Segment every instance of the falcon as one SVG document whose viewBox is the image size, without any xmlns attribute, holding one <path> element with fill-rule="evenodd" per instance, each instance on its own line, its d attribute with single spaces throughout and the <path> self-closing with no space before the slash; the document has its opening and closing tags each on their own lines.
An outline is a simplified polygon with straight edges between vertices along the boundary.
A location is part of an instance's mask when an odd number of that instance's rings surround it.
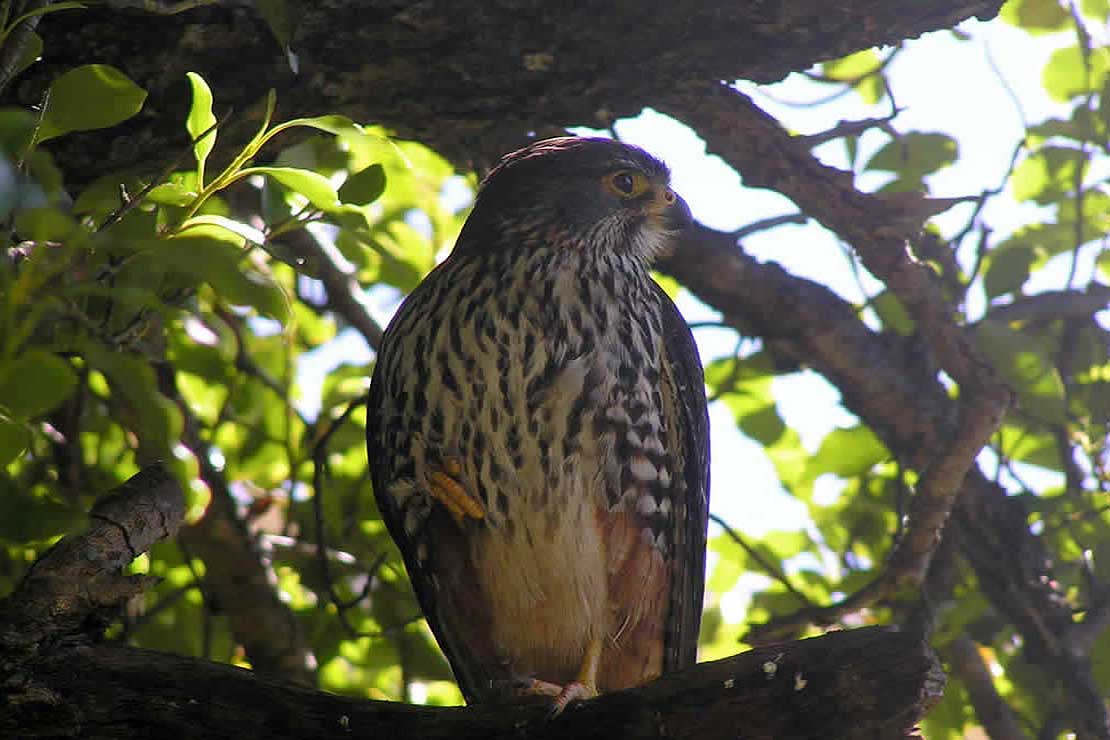
<svg viewBox="0 0 1110 740">
<path fill-rule="evenodd" d="M 570 701 L 633 686 L 695 662 L 702 603 L 708 500 L 708 424 L 702 366 L 688 325 L 649 272 L 655 258 L 670 251 L 691 220 L 688 205 L 670 187 L 667 166 L 639 148 L 606 139 L 567 137 L 542 140 L 504 157 L 485 179 L 453 251 L 404 302 L 383 336 L 372 379 L 368 411 L 368 449 L 374 493 L 384 521 L 402 553 L 416 596 L 468 703 L 538 695 L 547 697 L 558 714 Z"/>
</svg>

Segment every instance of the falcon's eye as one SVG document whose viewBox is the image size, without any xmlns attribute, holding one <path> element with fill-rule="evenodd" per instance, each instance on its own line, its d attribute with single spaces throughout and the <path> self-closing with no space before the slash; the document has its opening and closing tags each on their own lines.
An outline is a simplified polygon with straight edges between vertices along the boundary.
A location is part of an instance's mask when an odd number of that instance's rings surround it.
<svg viewBox="0 0 1110 740">
<path fill-rule="evenodd" d="M 649 183 L 647 177 L 641 173 L 627 170 L 622 170 L 605 177 L 605 184 L 609 190 L 619 197 L 626 199 L 638 197 L 649 189 Z"/>
</svg>

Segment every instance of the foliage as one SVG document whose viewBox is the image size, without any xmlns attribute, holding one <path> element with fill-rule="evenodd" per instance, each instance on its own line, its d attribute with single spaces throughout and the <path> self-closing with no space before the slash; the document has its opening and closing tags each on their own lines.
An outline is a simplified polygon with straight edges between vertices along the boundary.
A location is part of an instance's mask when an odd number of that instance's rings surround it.
<svg viewBox="0 0 1110 740">
<path fill-rule="evenodd" d="M 0 109 L 0 219 L 8 236 L 0 268 L 0 582 L 6 593 L 38 552 L 80 523 L 92 497 L 126 478 L 147 459 L 171 459 L 201 515 L 216 476 L 227 483 L 312 645 L 324 688 L 372 697 L 458 701 L 449 673 L 418 615 L 399 560 L 374 507 L 366 472 L 361 399 L 369 374 L 369 352 L 350 359 L 352 322 L 322 286 L 338 268 L 367 290 L 370 302 L 389 306 L 415 286 L 459 231 L 471 183 L 428 149 L 336 115 L 274 123 L 274 96 L 262 102 L 255 138 L 240 152 L 221 150 L 218 97 L 196 73 L 188 74 L 191 108 L 181 125 L 190 140 L 168 172 L 153 178 L 110 173 L 92 183 L 70 183 L 49 142 L 76 132 L 121 124 L 143 111 L 145 93 L 119 69 L 89 64 L 59 76 L 42 110 Z M 1029 124 L 1003 189 L 984 193 L 964 228 L 940 234 L 958 259 L 936 267 L 970 332 L 1021 400 L 982 458 L 1012 494 L 1028 501 L 1033 531 L 1042 534 L 1055 559 L 1060 591 L 1078 615 L 1101 605 L 1096 585 L 1110 580 L 1110 452 L 1110 345 L 1104 313 L 1060 310 L 1038 300 L 1054 290 L 1065 298 L 1110 281 L 1110 198 L 1106 193 L 1110 52 L 1093 32 L 1110 18 L 1106 2 L 1084 1 L 1075 13 L 1051 0 L 1013 0 L 1003 18 L 1033 38 L 1056 33 L 1042 85 L 1069 113 Z M 760 444 L 787 493 L 807 508 L 809 528 L 756 535 L 713 527 L 702 657 L 736 653 L 751 625 L 855 592 L 880 569 L 898 534 L 913 478 L 862 423 L 831 430 L 817 445 L 807 445 L 779 410 L 778 380 L 795 368 L 780 368 L 758 340 L 707 364 L 709 393 L 733 414 L 739 432 Z M 244 659 L 234 635 L 202 587 L 206 564 L 176 544 L 159 547 L 147 566 L 164 580 L 121 633 L 137 644 L 231 661 Z M 1015 647 L 1015 628 L 990 609 L 969 571 L 957 563 L 950 591 L 939 595 L 937 647 L 968 633 L 978 642 L 1000 693 L 1028 728 L 1043 728 L 1058 702 L 1053 686 L 1032 679 L 1027 656 Z M 877 130 L 885 139 L 864 158 L 860 133 L 846 132 L 839 141 L 858 173 L 886 173 L 883 193 L 928 192 L 931 177 L 963 156 L 953 136 L 938 131 L 899 131 L 896 116 Z M 888 70 L 899 51 L 865 51 L 826 64 L 811 78 L 877 107 L 894 104 Z M 958 675 L 924 729 L 929 738 L 961 737 L 978 722 Z M 912 336 L 914 326 L 892 293 L 872 289 L 857 308 L 870 325 L 893 336 Z M 986 200 L 1039 206 L 1019 228 L 996 227 L 982 213 Z M 1104 632 L 1093 649 L 1094 678 L 1105 695 L 1110 688 L 1109 636 Z M 887 604 L 855 616 L 852 624 L 889 621 L 899 605 Z M 744 622 L 732 622 L 728 600 L 747 596 L 756 581 Z M 305 241 L 333 259 L 323 266 L 305 257 Z M 329 567 L 324 576 L 314 544 L 323 542 Z"/>
</svg>

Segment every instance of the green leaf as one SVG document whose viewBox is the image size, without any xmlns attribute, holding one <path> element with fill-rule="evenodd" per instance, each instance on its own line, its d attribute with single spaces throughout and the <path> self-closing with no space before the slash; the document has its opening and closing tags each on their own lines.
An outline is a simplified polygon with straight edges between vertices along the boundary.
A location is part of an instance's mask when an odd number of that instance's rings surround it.
<svg viewBox="0 0 1110 740">
<path fill-rule="evenodd" d="M 38 133 L 37 141 L 41 142 L 73 132 L 98 129 L 113 126 L 137 114 L 143 106 L 147 93 L 120 71 L 108 65 L 93 64 L 71 69 L 53 82 Z"/>
<path fill-rule="evenodd" d="M 868 162 L 864 169 L 894 172 L 898 177 L 897 181 L 902 185 L 893 189 L 899 191 L 922 189 L 924 177 L 951 165 L 958 158 L 958 146 L 955 140 L 945 134 L 931 133 L 911 132 L 887 143 Z"/>
<path fill-rule="evenodd" d="M 1047 432 L 1031 430 L 1015 420 L 1002 425 L 996 435 L 998 447 L 1002 454 L 1012 460 L 1039 466 L 1051 470 L 1062 470 L 1058 447 L 1054 438 Z"/>
<path fill-rule="evenodd" d="M 149 362 L 141 356 L 115 351 L 95 342 L 83 340 L 78 345 L 81 356 L 95 369 L 101 372 L 107 380 L 113 396 L 125 402 L 125 408 L 122 412 L 126 425 L 138 435 L 144 447 L 154 454 L 169 456 L 182 432 L 182 420 L 179 409 L 158 391 L 154 371 Z"/>
<path fill-rule="evenodd" d="M 333 210 L 341 205 L 338 194 L 335 188 L 327 178 L 310 170 L 288 167 L 253 167 L 241 171 L 239 175 L 244 176 L 259 174 L 271 177 L 283 185 L 306 197 L 313 206 L 325 211 Z"/>
<path fill-rule="evenodd" d="M 1031 335 L 1012 329 L 1001 322 L 987 319 L 978 323 L 975 328 L 975 336 L 979 347 L 1011 386 L 1017 391 L 1021 410 L 1039 420 L 1051 423 L 1064 423 L 1067 419 L 1064 384 L 1048 353 Z"/>
<path fill-rule="evenodd" d="M 1009 0 L 1002 8 L 999 14 L 1004 21 L 1013 25 L 1018 26 L 1032 34 L 1053 32 L 1062 30 L 1071 24 L 1071 16 L 1058 0 Z"/>
<path fill-rule="evenodd" d="M 77 224 L 69 214 L 55 208 L 42 207 L 24 209 L 17 211 L 15 220 L 17 232 L 23 237 L 29 240 L 41 242 L 47 241 L 62 242 L 77 228 Z"/>
<path fill-rule="evenodd" d="M 905 336 L 913 334 L 915 323 L 895 294 L 888 290 L 884 290 L 871 300 L 871 305 L 885 328 L 889 329 Z"/>
<path fill-rule="evenodd" d="M 295 19 L 300 17 L 299 9 L 292 7 L 292 0 L 257 0 L 255 4 L 258 11 L 283 49 L 289 47 L 295 28 Z"/>
<path fill-rule="evenodd" d="M 12 419 L 0 411 L 0 469 L 7 465 L 27 449 L 31 440 L 31 434 L 26 424 Z"/>
<path fill-rule="evenodd" d="M 819 475 L 830 473 L 842 477 L 850 477 L 867 473 L 876 465 L 891 458 L 891 454 L 874 433 L 867 426 L 860 425 L 850 428 L 837 428 L 825 436 L 816 454 L 811 458 L 807 468 L 807 477 L 815 480 Z"/>
<path fill-rule="evenodd" d="M 1097 256 L 1096 264 L 1099 271 L 1105 279 L 1110 280 L 1110 251 L 1104 250 Z"/>
<path fill-rule="evenodd" d="M 344 203 L 353 204 L 363 206 L 371 203 L 378 199 L 385 190 L 386 178 L 384 167 L 380 164 L 374 164 L 348 177 L 338 191 L 338 197 Z"/>
<path fill-rule="evenodd" d="M 28 111 L 21 109 L 7 108 L 0 110 L 0 151 L 6 153 L 10 159 L 17 160 L 25 155 L 31 143 L 37 123 L 37 118 Z"/>
<path fill-rule="evenodd" d="M 882 97 L 884 90 L 881 73 L 881 61 L 877 53 L 872 48 L 848 55 L 840 59 L 824 63 L 822 69 L 824 76 L 834 80 L 850 83 L 865 104 L 872 105 L 878 102 Z"/>
<path fill-rule="evenodd" d="M 263 314 L 284 321 L 288 314 L 288 302 L 280 287 L 270 279 L 253 270 L 243 268 L 241 261 L 244 254 L 242 237 L 223 226 L 212 223 L 199 223 L 170 238 L 158 242 L 143 256 L 161 266 L 196 278 L 211 285 L 220 297 L 232 304 L 253 306 Z"/>
<path fill-rule="evenodd" d="M 38 484 L 29 489 L 15 486 L 9 481 L 2 481 L 0 485 L 0 544 L 4 542 L 25 545 L 35 542 L 45 542 L 69 531 L 85 521 L 85 515 L 79 506 L 63 503 L 46 485 Z"/>
<path fill-rule="evenodd" d="M 16 419 L 33 419 L 53 409 L 71 395 L 77 383 L 76 373 L 68 362 L 54 354 L 42 350 L 32 349 L 22 354 L 0 371 L 0 404 Z"/>
<path fill-rule="evenodd" d="M 337 136 L 344 135 L 350 135 L 358 137 L 368 136 L 361 126 L 348 117 L 336 114 L 322 116 L 293 119 L 277 125 L 268 133 L 267 139 L 283 131 L 291 128 L 302 127 L 314 128 Z"/>
<path fill-rule="evenodd" d="M 1082 0 L 1080 7 L 1083 14 L 1101 21 L 1105 21 L 1110 14 L 1110 2 L 1107 0 Z"/>
<path fill-rule="evenodd" d="M 190 136 L 194 140 L 193 151 L 197 166 L 197 176 L 199 187 L 203 188 L 205 181 L 205 163 L 216 142 L 217 132 L 213 127 L 218 123 L 212 109 L 213 101 L 212 93 L 206 81 L 197 73 L 188 71 L 187 75 L 192 93 L 192 102 L 186 122 L 186 128 Z"/>
<path fill-rule="evenodd" d="M 712 538 L 709 542 L 709 550 L 719 556 L 708 580 L 707 586 L 711 593 L 724 593 L 733 589 L 739 579 L 748 569 L 748 556 L 742 547 L 728 534 L 724 533 Z"/>
<path fill-rule="evenodd" d="M 1079 46 L 1071 46 L 1054 50 L 1045 66 L 1042 75 L 1042 83 L 1049 96 L 1059 102 L 1069 102 L 1072 98 L 1098 91 L 1104 83 L 1110 63 L 1110 50 L 1103 48 L 1092 49 L 1086 58 Z"/>
<path fill-rule="evenodd" d="M 1033 246 L 1027 243 L 1011 241 L 1005 243 L 991 252 L 989 263 L 984 275 L 984 289 L 989 300 L 1005 294 L 1019 292 L 1030 276 L 1031 269 L 1037 258 L 1037 253 Z"/>
<path fill-rule="evenodd" d="M 1060 146 L 1046 146 L 1027 157 L 1015 167 L 1010 182 L 1015 200 L 1020 202 L 1030 200 L 1042 205 L 1052 204 L 1076 188 L 1076 177 L 1080 163 L 1086 159 L 1086 155 L 1079 149 Z"/>
<path fill-rule="evenodd" d="M 172 182 L 165 182 L 151 189 L 146 196 L 146 200 L 155 204 L 182 207 L 190 205 L 199 194 L 178 183 Z"/>
<path fill-rule="evenodd" d="M 20 55 L 10 76 L 12 78 L 16 77 L 24 70 L 40 58 L 43 50 L 43 38 L 33 30 L 28 36 L 25 44 L 20 51 Z"/>
</svg>

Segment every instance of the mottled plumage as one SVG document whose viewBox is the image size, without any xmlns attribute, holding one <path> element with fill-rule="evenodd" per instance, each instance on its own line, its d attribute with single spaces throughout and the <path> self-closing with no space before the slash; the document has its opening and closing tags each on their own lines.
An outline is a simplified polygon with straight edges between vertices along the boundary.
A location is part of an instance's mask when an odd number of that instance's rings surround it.
<svg viewBox="0 0 1110 740">
<path fill-rule="evenodd" d="M 495 699 L 526 677 L 558 686 L 586 684 L 584 695 L 631 686 L 694 662 L 701 611 L 708 501 L 708 426 L 701 366 L 688 326 L 649 273 L 651 263 L 690 220 L 686 204 L 669 189 L 667 168 L 642 150 L 604 139 L 564 138 L 538 142 L 505 158 L 487 177 L 452 254 L 409 296 L 385 333 L 371 385 L 368 442 L 374 488 L 385 522 L 401 549 L 418 599 L 468 701 Z"/>
</svg>

